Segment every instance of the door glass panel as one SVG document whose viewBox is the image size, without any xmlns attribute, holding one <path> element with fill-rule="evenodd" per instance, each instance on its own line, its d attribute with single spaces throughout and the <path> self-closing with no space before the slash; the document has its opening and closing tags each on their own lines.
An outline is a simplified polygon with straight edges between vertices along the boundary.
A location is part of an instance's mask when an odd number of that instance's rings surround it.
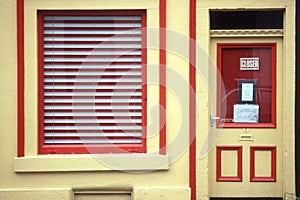
<svg viewBox="0 0 300 200">
<path fill-rule="evenodd" d="M 275 113 L 276 105 L 276 80 L 275 82 L 276 63 L 275 56 L 276 58 L 275 45 L 273 44 L 218 44 L 218 69 L 220 73 L 220 77 L 218 81 L 218 101 L 217 112 L 220 117 L 220 122 L 224 123 L 223 127 L 232 127 L 236 126 L 241 127 L 258 127 L 262 126 L 267 127 L 275 127 L 276 111 Z"/>
</svg>

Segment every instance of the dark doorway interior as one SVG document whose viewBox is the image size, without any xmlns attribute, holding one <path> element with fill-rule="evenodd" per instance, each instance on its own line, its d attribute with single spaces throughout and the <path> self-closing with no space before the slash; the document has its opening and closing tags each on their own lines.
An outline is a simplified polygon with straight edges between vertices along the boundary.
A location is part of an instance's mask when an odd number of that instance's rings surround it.
<svg viewBox="0 0 300 200">
<path fill-rule="evenodd" d="M 283 29 L 283 10 L 277 11 L 216 11 L 212 10 L 210 13 L 210 29 L 213 30 L 224 29 L 222 30 L 235 29 Z"/>
</svg>

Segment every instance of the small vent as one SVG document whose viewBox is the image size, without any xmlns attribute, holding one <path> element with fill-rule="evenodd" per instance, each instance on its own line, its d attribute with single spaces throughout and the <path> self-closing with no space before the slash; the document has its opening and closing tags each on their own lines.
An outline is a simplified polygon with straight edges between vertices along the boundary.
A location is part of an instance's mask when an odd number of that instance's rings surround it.
<svg viewBox="0 0 300 200">
<path fill-rule="evenodd" d="M 131 200 L 131 192 L 129 191 L 81 191 L 79 192 L 75 192 L 74 195 L 74 200 Z"/>
</svg>

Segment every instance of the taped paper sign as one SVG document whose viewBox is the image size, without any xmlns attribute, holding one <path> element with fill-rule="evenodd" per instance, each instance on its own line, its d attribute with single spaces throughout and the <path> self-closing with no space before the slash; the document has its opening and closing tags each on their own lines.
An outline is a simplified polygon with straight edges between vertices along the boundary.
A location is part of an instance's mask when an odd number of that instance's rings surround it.
<svg viewBox="0 0 300 200">
<path fill-rule="evenodd" d="M 259 70 L 259 58 L 240 58 L 240 70 Z"/>
<path fill-rule="evenodd" d="M 235 104 L 234 107 L 234 116 L 233 121 L 236 123 L 258 123 L 259 113 L 259 105 L 238 104 L 237 104 Z"/>
</svg>

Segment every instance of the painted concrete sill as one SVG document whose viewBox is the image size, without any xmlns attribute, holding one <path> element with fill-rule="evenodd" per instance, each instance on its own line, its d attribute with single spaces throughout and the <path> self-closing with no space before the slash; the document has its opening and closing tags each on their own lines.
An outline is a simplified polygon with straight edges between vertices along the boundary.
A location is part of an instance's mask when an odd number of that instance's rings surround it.
<svg viewBox="0 0 300 200">
<path fill-rule="evenodd" d="M 23 157 L 14 159 L 14 171 L 19 173 L 32 172 L 69 172 L 92 171 L 142 171 L 163 170 L 167 170 L 169 167 L 169 155 L 149 154 L 112 154 L 86 155 L 88 154 L 80 155 L 76 155 L 50 155 L 28 156 Z"/>
</svg>

